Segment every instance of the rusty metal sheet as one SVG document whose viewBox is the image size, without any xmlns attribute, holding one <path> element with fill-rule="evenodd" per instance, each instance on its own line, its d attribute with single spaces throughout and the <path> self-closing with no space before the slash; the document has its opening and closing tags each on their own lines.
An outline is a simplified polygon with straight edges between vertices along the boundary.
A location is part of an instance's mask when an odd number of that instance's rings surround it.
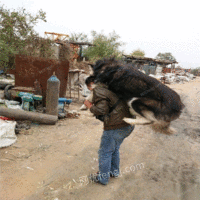
<svg viewBox="0 0 200 200">
<path fill-rule="evenodd" d="M 54 71 L 60 82 L 60 92 L 59 96 L 61 97 L 65 97 L 66 95 L 67 83 L 69 68 L 69 62 L 67 61 L 58 61 L 51 59 L 49 59 L 39 58 L 21 55 L 17 55 L 15 59 L 15 66 L 16 64 L 15 70 L 12 70 L 12 73 L 15 74 L 15 86 L 18 87 L 34 87 L 34 83 L 36 79 L 40 82 L 41 87 L 42 91 L 43 99 L 47 99 L 46 98 L 47 80 L 52 76 Z"/>
</svg>

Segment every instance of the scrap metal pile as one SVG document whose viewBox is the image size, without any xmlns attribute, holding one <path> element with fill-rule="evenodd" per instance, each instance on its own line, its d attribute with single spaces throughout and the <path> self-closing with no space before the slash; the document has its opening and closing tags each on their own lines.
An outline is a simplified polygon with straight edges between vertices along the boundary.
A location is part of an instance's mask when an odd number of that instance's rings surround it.
<svg viewBox="0 0 200 200">
<path fill-rule="evenodd" d="M 151 74 L 148 76 L 151 76 L 161 81 L 162 81 L 167 84 L 178 83 L 182 84 L 186 82 L 188 82 L 196 78 L 194 75 L 188 72 L 186 72 L 183 70 L 178 70 L 180 71 L 176 71 L 172 73 L 158 73 L 155 75 Z"/>
<path fill-rule="evenodd" d="M 181 83 L 188 82 L 194 79 L 195 78 L 193 74 L 187 73 L 189 72 L 184 73 L 180 72 L 182 73 L 168 73 L 164 75 L 165 79 L 165 83 L 171 84 L 172 83 Z"/>
</svg>

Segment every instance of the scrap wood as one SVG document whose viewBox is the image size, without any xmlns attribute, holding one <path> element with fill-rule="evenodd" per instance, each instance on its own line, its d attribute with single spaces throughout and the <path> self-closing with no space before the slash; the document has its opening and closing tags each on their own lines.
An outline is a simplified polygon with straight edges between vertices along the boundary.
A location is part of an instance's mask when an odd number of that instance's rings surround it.
<svg viewBox="0 0 200 200">
<path fill-rule="evenodd" d="M 10 118 L 14 118 L 16 120 L 28 120 L 33 122 L 37 122 L 43 124 L 53 125 L 57 122 L 58 118 L 58 116 L 51 115 L 45 114 L 37 113 L 21 110 L 10 109 L 8 108 L 0 107 L 0 115 L 3 116 Z"/>
</svg>

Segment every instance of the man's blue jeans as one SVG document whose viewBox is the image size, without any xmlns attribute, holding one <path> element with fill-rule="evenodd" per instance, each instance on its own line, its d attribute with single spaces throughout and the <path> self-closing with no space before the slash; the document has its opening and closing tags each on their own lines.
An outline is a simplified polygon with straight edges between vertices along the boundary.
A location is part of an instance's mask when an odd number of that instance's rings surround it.
<svg viewBox="0 0 200 200">
<path fill-rule="evenodd" d="M 101 140 L 100 148 L 98 154 L 99 152 L 99 174 L 97 177 L 99 181 L 103 184 L 107 184 L 109 180 L 111 172 L 116 178 L 119 174 L 119 168 L 120 160 L 119 149 L 124 139 L 130 135 L 134 128 L 134 126 L 126 126 L 128 127 L 123 127 L 119 129 L 112 130 L 108 130 L 104 131 Z"/>
</svg>

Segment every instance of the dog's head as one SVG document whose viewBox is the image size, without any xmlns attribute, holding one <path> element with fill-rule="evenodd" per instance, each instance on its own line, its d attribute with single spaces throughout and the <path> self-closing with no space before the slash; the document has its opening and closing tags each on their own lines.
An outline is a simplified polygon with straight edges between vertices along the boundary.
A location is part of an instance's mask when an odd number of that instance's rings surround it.
<svg viewBox="0 0 200 200">
<path fill-rule="evenodd" d="M 95 78 L 95 82 L 98 82 L 107 83 L 111 76 L 110 76 L 111 74 L 116 72 L 116 68 L 122 66 L 122 63 L 118 60 L 117 60 L 113 57 L 109 58 L 105 58 L 101 60 L 95 61 L 97 62 L 93 65 L 92 66 L 93 71 L 93 75 Z"/>
</svg>

